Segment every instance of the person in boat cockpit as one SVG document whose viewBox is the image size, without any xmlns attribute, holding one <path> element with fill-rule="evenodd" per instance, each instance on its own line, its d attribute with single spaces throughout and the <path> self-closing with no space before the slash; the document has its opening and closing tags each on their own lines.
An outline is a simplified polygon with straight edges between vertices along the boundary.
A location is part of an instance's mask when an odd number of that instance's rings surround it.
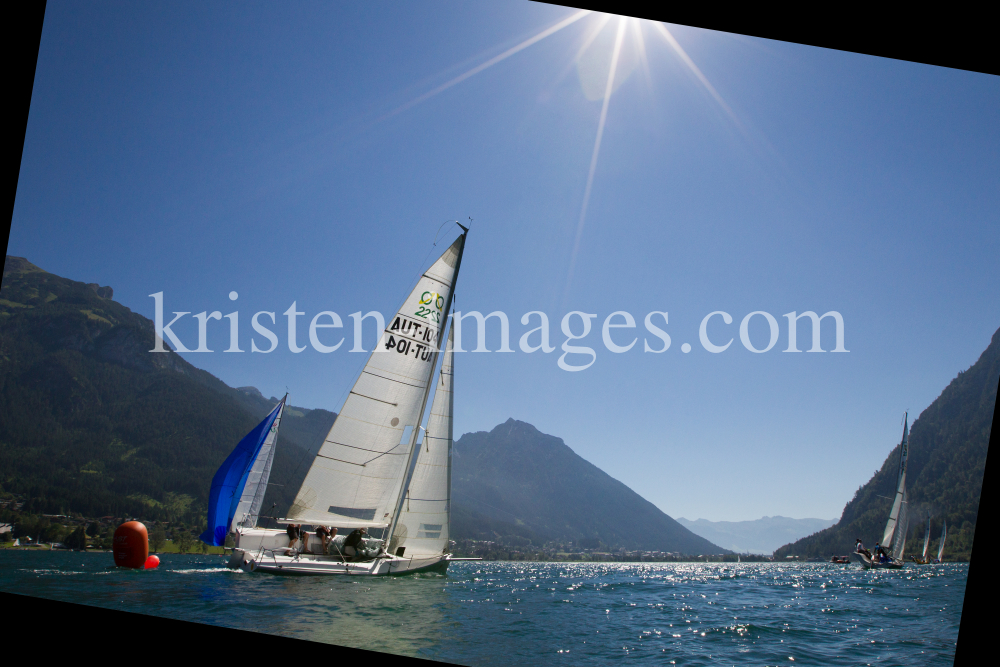
<svg viewBox="0 0 1000 667">
<path fill-rule="evenodd" d="M 865 555 L 871 560 L 871 553 L 865 548 L 861 539 L 857 537 L 856 544 L 856 552 Z"/>
<path fill-rule="evenodd" d="M 300 530 L 301 524 L 288 524 L 286 529 L 286 533 L 289 539 L 289 549 L 293 549 L 300 536 Z"/>
<path fill-rule="evenodd" d="M 366 536 L 366 528 L 359 528 L 352 531 L 345 540 L 344 545 L 344 551 L 346 555 L 353 557 L 361 556 L 364 549 L 364 539 Z"/>
<path fill-rule="evenodd" d="M 322 542 L 322 551 L 324 555 L 328 554 L 328 547 L 331 540 L 337 535 L 338 529 L 334 527 L 318 526 L 315 531 L 316 535 Z"/>
</svg>

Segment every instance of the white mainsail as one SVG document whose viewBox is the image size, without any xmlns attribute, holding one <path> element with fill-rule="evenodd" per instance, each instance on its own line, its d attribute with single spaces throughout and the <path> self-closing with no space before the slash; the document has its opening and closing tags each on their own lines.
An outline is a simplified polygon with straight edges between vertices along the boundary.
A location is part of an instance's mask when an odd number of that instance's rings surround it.
<svg viewBox="0 0 1000 667">
<path fill-rule="evenodd" d="M 451 468 L 453 446 L 453 349 L 454 323 L 449 331 L 447 345 L 440 371 L 426 431 L 403 502 L 403 506 L 389 547 L 392 554 L 403 547 L 407 556 L 426 556 L 439 555 L 449 552 Z"/>
<path fill-rule="evenodd" d="M 273 461 L 278 430 L 288 394 L 282 399 L 278 413 L 255 461 L 248 474 L 247 481 L 234 515 L 232 530 L 238 528 L 248 529 L 256 527 L 261 507 L 266 490 Z"/>
<path fill-rule="evenodd" d="M 943 523 L 942 531 L 937 559 L 940 562 L 942 558 L 946 537 L 946 519 Z"/>
<path fill-rule="evenodd" d="M 897 479 L 896 493 L 881 543 L 882 548 L 890 549 L 897 526 L 899 515 L 905 501 L 905 489 L 906 467 L 908 455 L 908 413 L 904 418 L 904 428 Z M 905 539 L 905 528 L 903 531 Z"/>
<path fill-rule="evenodd" d="M 446 321 L 465 241 L 463 233 L 421 277 L 403 305 L 388 323 L 306 475 L 288 515 L 288 520 L 298 523 L 344 527 L 390 527 L 398 503 L 411 451 L 417 439 L 440 344 L 441 329 Z"/>
<path fill-rule="evenodd" d="M 894 559 L 902 561 L 908 529 L 908 497 L 904 488 L 902 501 L 898 517 L 893 544 L 892 555 Z"/>
</svg>

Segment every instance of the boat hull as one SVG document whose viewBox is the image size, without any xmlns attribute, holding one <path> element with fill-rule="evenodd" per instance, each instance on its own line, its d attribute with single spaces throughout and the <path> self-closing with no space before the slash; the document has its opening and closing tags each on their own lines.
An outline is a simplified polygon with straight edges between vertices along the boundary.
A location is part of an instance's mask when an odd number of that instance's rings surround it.
<svg viewBox="0 0 1000 667">
<path fill-rule="evenodd" d="M 227 566 L 249 572 L 261 571 L 275 574 L 304 575 L 389 576 L 429 572 L 445 572 L 451 559 L 448 554 L 399 556 L 382 553 L 373 557 L 352 559 L 342 552 L 343 535 L 330 542 L 327 555 L 322 553 L 322 543 L 312 534 L 306 535 L 306 547 L 309 551 L 301 552 L 289 548 L 289 539 L 284 531 L 274 530 L 250 529 L 236 534 L 236 543 Z M 380 540 L 369 539 L 365 543 L 373 556 L 382 544 Z"/>
<path fill-rule="evenodd" d="M 394 576 L 427 572 L 445 573 L 450 561 L 448 556 L 417 557 L 409 558 L 384 555 L 370 560 L 353 561 L 335 556 L 287 553 L 269 550 L 250 553 L 241 549 L 235 548 L 227 566 L 233 569 L 241 569 L 248 572 L 263 572 L 285 575 L 329 575 L 352 576 Z"/>
<path fill-rule="evenodd" d="M 861 564 L 864 569 L 902 569 L 906 564 L 900 560 L 892 560 L 885 563 L 874 561 L 864 554 L 858 553 L 854 553 L 853 555 Z"/>
</svg>

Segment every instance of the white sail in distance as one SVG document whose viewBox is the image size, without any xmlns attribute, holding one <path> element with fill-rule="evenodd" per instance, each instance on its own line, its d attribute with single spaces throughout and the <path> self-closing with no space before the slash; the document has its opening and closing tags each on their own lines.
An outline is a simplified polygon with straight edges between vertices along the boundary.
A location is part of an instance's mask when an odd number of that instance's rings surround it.
<svg viewBox="0 0 1000 667">
<path fill-rule="evenodd" d="M 886 549 L 890 549 L 900 511 L 903 505 L 905 490 L 906 467 L 908 455 L 908 414 L 904 418 L 904 430 L 900 453 L 900 459 L 897 479 L 896 492 L 888 521 L 880 545 Z"/>
<path fill-rule="evenodd" d="M 937 559 L 940 562 L 942 558 L 946 537 L 946 519 L 943 524 L 938 554 Z"/>
<path fill-rule="evenodd" d="M 289 511 L 288 520 L 298 523 L 344 527 L 389 527 L 398 501 L 411 451 L 416 442 L 440 345 L 440 334 L 448 315 L 453 288 L 464 248 L 464 233 L 424 272 L 398 312 L 391 318 L 317 454 Z"/>
<path fill-rule="evenodd" d="M 453 374 L 453 350 L 454 324 L 451 325 L 442 364 L 437 376 L 435 392 L 424 438 L 419 450 L 390 547 L 390 553 L 397 553 L 400 547 L 405 549 L 404 555 L 414 557 L 441 555 L 448 552 L 450 533 L 450 510 L 451 468 L 453 449 L 453 403 L 454 397 Z"/>
<path fill-rule="evenodd" d="M 926 561 L 928 559 L 930 528 L 930 514 L 928 514 L 927 524 L 922 554 L 922 560 Z"/>
<path fill-rule="evenodd" d="M 279 426 L 287 396 L 282 401 L 277 415 L 255 461 L 248 474 L 246 484 L 235 512 L 230 530 L 238 528 L 255 528 L 259 517 L 260 510 L 266 491 L 274 455 Z"/>
</svg>

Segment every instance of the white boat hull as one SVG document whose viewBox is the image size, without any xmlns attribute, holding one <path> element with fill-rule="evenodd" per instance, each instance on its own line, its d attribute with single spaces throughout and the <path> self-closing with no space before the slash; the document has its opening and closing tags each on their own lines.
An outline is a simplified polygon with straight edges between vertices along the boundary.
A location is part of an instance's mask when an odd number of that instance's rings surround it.
<svg viewBox="0 0 1000 667">
<path fill-rule="evenodd" d="M 385 576 L 411 574 L 421 572 L 444 572 L 451 559 L 446 555 L 423 558 L 411 558 L 391 556 L 382 556 L 369 560 L 353 561 L 335 556 L 281 553 L 269 550 L 256 553 L 250 553 L 235 548 L 227 567 L 234 569 L 242 569 L 249 572 L 268 572 L 273 574 L 306 575 Z"/>
<path fill-rule="evenodd" d="M 278 574 L 319 575 L 383 576 L 435 571 L 443 573 L 452 559 L 449 554 L 404 556 L 382 554 L 373 558 L 353 559 L 344 555 L 334 543 L 329 548 L 330 555 L 322 554 L 321 542 L 313 535 L 309 535 L 308 548 L 315 553 L 305 552 L 301 553 L 288 547 L 289 539 L 284 531 L 253 529 L 236 535 L 236 544 L 227 566 L 232 569 L 241 569 L 248 572 L 260 571 Z"/>
</svg>

